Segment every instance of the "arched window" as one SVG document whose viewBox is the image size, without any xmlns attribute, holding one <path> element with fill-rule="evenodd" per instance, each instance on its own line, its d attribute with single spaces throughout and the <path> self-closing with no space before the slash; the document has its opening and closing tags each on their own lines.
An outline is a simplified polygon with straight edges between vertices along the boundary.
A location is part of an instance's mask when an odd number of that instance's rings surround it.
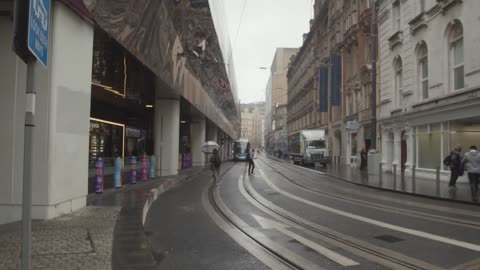
<svg viewBox="0 0 480 270">
<path fill-rule="evenodd" d="M 418 76 L 419 88 L 421 92 L 422 99 L 428 99 L 429 95 L 428 90 L 429 86 L 428 73 L 428 51 L 427 46 L 423 41 L 419 46 L 417 53 L 418 61 Z"/>
<path fill-rule="evenodd" d="M 464 88 L 464 47 L 463 32 L 463 28 L 462 24 L 458 21 L 456 21 L 450 30 L 449 35 L 449 54 L 450 62 L 449 68 L 451 83 L 453 90 L 458 90 Z"/>
<path fill-rule="evenodd" d="M 402 96 L 401 92 L 403 87 L 403 79 L 402 60 L 400 56 L 399 56 L 395 59 L 394 64 L 394 76 L 395 76 L 394 80 L 395 84 L 396 101 L 397 105 L 402 105 L 401 98 L 402 100 Z"/>
</svg>

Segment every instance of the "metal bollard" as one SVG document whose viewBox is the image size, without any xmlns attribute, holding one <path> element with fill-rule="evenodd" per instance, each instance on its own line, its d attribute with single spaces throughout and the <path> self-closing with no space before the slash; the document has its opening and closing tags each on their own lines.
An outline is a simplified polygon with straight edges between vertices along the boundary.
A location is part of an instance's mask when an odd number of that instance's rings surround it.
<svg viewBox="0 0 480 270">
<path fill-rule="evenodd" d="M 381 174 L 383 174 L 382 169 L 382 163 L 379 163 L 379 186 L 382 187 L 382 179 L 383 175 Z"/>
<path fill-rule="evenodd" d="M 439 198 L 440 194 L 440 167 L 437 167 L 436 170 L 436 194 Z"/>
<path fill-rule="evenodd" d="M 122 158 L 118 157 L 115 159 L 115 163 L 114 180 L 114 187 L 116 188 L 120 188 L 122 185 L 121 179 L 122 167 L 123 163 Z"/>
<path fill-rule="evenodd" d="M 142 171 L 141 180 L 143 181 L 147 181 L 148 179 L 148 160 L 146 155 L 144 155 L 141 160 L 142 162 Z"/>
<path fill-rule="evenodd" d="M 154 155 L 152 155 L 151 157 L 150 155 L 149 166 L 149 174 L 148 176 L 150 179 L 155 178 L 155 163 L 156 159 Z"/>
<path fill-rule="evenodd" d="M 95 189 L 95 193 L 99 194 L 103 193 L 104 183 L 104 163 L 102 158 L 98 158 L 96 162 L 96 176 Z"/>
<path fill-rule="evenodd" d="M 393 164 L 393 181 L 394 179 L 393 184 L 393 190 L 396 190 L 397 182 L 397 173 L 396 175 L 397 169 L 397 165 L 395 164 Z"/>
<path fill-rule="evenodd" d="M 412 193 L 416 193 L 416 165 L 413 165 L 412 168 Z"/>
<path fill-rule="evenodd" d="M 137 161 L 135 156 L 132 156 L 130 160 L 130 184 L 136 184 L 137 174 L 137 170 L 136 172 L 137 166 Z"/>
</svg>

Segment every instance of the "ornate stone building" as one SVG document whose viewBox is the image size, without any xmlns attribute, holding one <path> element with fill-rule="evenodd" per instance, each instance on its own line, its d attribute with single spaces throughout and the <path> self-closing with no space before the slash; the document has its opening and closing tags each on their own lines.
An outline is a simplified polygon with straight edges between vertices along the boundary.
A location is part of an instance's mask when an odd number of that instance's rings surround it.
<svg viewBox="0 0 480 270">
<path fill-rule="evenodd" d="M 465 152 L 470 145 L 480 145 L 480 55 L 477 49 L 480 43 L 478 12 L 480 8 L 480 1 L 436 0 L 386 0 L 379 2 L 379 43 L 381 66 L 381 86 L 380 115 L 382 146 L 382 160 L 385 170 L 391 171 L 395 164 L 399 175 L 404 170 L 408 175 L 414 165 L 419 176 L 434 177 L 436 168 L 441 167 L 442 177 L 447 177 L 448 172 L 442 164 L 443 158 L 459 143 Z"/>
<path fill-rule="evenodd" d="M 369 150 L 371 143 L 370 133 L 371 125 L 371 111 L 370 107 L 371 83 L 371 16 L 370 0 L 343 0 L 343 40 L 342 47 L 343 71 L 342 81 L 345 106 L 344 106 L 345 146 L 346 164 L 353 166 L 359 166 L 359 154 L 362 149 Z"/>
<path fill-rule="evenodd" d="M 288 74 L 289 82 L 289 104 L 288 119 L 289 133 L 304 129 L 323 128 L 327 129 L 327 137 L 330 157 L 334 163 L 350 164 L 355 166 L 357 153 L 362 148 L 369 146 L 370 103 L 369 105 L 371 68 L 370 63 L 370 22 L 371 17 L 369 1 L 365 0 L 348 0 L 340 1 L 316 0 L 315 5 L 315 12 L 310 31 L 305 37 L 304 43 L 291 63 L 291 67 Z"/>
</svg>

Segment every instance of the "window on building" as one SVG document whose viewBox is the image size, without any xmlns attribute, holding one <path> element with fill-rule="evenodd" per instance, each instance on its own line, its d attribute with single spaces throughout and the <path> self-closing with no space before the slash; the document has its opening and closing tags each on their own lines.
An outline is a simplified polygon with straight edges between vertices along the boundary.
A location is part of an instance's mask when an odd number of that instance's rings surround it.
<svg viewBox="0 0 480 270">
<path fill-rule="evenodd" d="M 441 151 L 441 133 L 440 124 L 433 124 L 419 127 L 417 135 L 418 153 L 419 160 L 418 161 L 418 167 L 425 169 L 435 169 L 440 165 L 442 160 Z"/>
<path fill-rule="evenodd" d="M 456 22 L 452 27 L 450 34 L 449 46 L 450 50 L 450 68 L 451 74 L 450 78 L 452 79 L 453 83 L 453 89 L 456 90 L 463 89 L 465 85 L 464 84 L 465 75 L 464 74 L 464 47 L 463 32 L 463 28 L 460 22 Z"/>
<path fill-rule="evenodd" d="M 422 99 L 428 99 L 429 95 L 428 90 L 429 85 L 428 82 L 428 52 L 427 47 L 425 43 L 422 43 L 418 51 L 419 67 L 419 87 L 421 90 Z"/>
<path fill-rule="evenodd" d="M 403 72 L 402 61 L 400 57 L 397 57 L 397 58 L 394 63 L 395 77 L 395 91 L 397 99 L 397 105 L 401 105 L 402 103 L 401 101 L 402 97 L 401 93 L 403 86 Z"/>
<path fill-rule="evenodd" d="M 401 29 L 401 6 L 400 1 L 395 1 L 397 2 L 394 2 L 392 10 L 393 12 L 393 17 L 394 23 L 393 21 L 395 31 L 400 31 Z"/>
</svg>

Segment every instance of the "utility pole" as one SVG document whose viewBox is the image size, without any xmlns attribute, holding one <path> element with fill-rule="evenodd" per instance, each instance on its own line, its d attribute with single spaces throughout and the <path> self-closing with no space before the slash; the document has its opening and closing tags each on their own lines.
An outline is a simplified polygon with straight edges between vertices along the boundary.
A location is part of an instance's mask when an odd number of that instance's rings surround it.
<svg viewBox="0 0 480 270">
<path fill-rule="evenodd" d="M 371 105 L 370 103 L 371 111 L 371 149 L 376 151 L 377 145 L 377 126 L 376 109 L 377 109 L 376 105 L 377 77 L 377 27 L 376 4 L 376 0 L 370 0 L 371 2 L 372 22 L 371 27 L 371 63 L 372 67 L 371 78 Z"/>
</svg>

